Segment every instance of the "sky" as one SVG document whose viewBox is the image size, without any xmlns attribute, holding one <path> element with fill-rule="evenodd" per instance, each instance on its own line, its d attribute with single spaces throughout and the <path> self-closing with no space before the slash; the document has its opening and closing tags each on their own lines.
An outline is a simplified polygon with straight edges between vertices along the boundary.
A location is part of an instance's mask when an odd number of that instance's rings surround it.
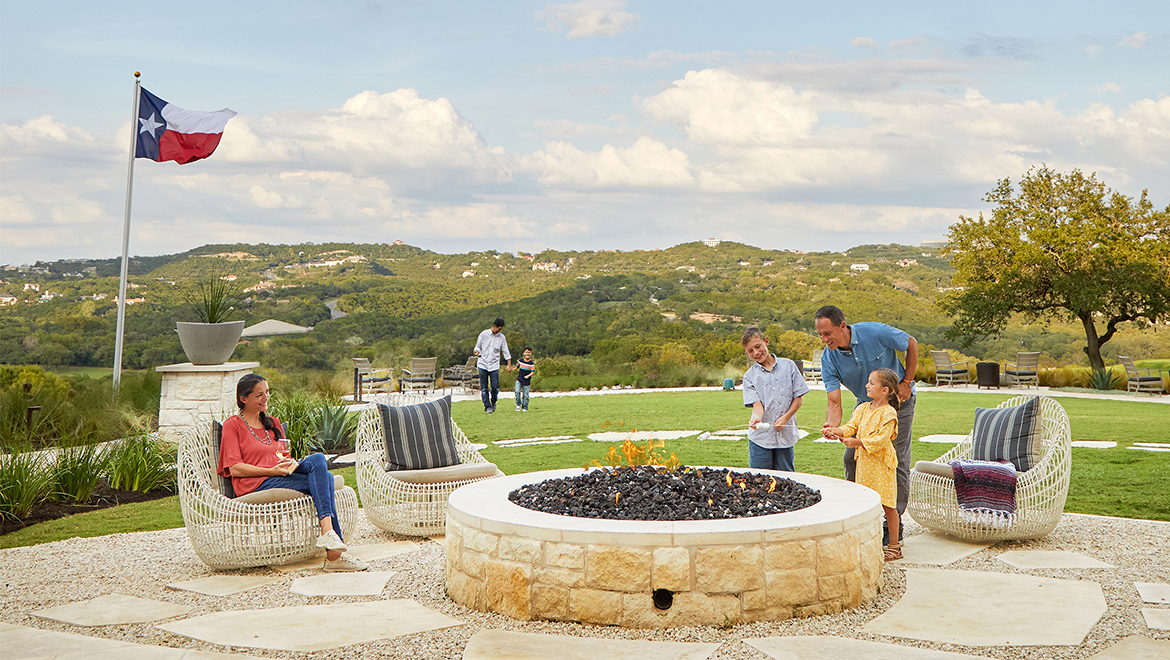
<svg viewBox="0 0 1170 660">
<path fill-rule="evenodd" d="M 0 264 L 121 254 L 135 70 L 151 93 L 188 111 L 236 110 L 214 156 L 187 164 L 134 162 L 130 254 L 160 256 L 212 243 L 392 242 L 398 240 L 438 252 L 655 249 L 712 237 L 771 249 L 842 250 L 859 244 L 940 241 L 959 218 L 990 210 L 982 199 L 1001 179 L 1016 181 L 1034 167 L 1093 172 L 1112 189 L 1136 197 L 1145 188 L 1159 209 L 1170 203 L 1170 2 L 821 2 L 584 0 L 580 2 L 321 1 L 161 3 L 0 0 Z"/>
</svg>

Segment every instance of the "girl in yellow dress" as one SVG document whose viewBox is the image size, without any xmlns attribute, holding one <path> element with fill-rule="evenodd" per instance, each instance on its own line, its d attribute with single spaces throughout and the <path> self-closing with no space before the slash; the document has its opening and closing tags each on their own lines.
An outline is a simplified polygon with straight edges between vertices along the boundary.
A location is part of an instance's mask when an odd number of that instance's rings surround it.
<svg viewBox="0 0 1170 660">
<path fill-rule="evenodd" d="M 871 373 L 866 385 L 866 393 L 873 401 L 856 406 L 849 422 L 842 426 L 825 428 L 823 432 L 826 438 L 835 439 L 855 449 L 857 464 L 856 482 L 879 493 L 890 533 L 890 542 L 884 554 L 886 562 L 901 559 L 902 555 L 899 543 L 900 517 L 896 507 L 896 470 L 898 463 L 894 445 L 898 430 L 897 412 L 898 406 L 898 377 L 893 370 L 879 368 Z"/>
</svg>

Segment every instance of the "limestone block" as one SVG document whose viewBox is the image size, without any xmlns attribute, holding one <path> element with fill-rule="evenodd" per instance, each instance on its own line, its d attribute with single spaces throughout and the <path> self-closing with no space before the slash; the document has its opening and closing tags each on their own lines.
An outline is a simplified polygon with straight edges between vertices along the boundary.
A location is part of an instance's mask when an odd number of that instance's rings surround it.
<svg viewBox="0 0 1170 660">
<path fill-rule="evenodd" d="M 585 586 L 585 574 L 580 571 L 573 571 L 561 569 L 547 568 L 539 568 L 534 570 L 534 581 L 538 584 L 551 586 L 577 588 Z"/>
<path fill-rule="evenodd" d="M 516 536 L 506 535 L 499 538 L 498 555 L 501 559 L 513 560 L 531 564 L 537 563 L 541 555 L 541 541 Z"/>
<path fill-rule="evenodd" d="M 484 563 L 484 599 L 488 609 L 516 619 L 527 620 L 531 617 L 530 607 L 531 595 L 531 567 L 507 562 L 489 560 Z"/>
<path fill-rule="evenodd" d="M 768 606 L 788 606 L 803 605 L 817 601 L 818 592 L 817 575 L 815 570 L 811 568 L 804 568 L 784 571 L 765 571 Z"/>
<path fill-rule="evenodd" d="M 850 607 L 854 607 L 864 602 L 862 572 L 860 568 L 842 575 L 845 581 L 846 589 L 845 602 Z"/>
<path fill-rule="evenodd" d="M 453 571 L 447 583 L 447 594 L 454 601 L 470 609 L 482 611 L 487 610 L 483 597 L 484 589 L 484 582 L 468 576 L 459 571 Z"/>
<path fill-rule="evenodd" d="M 859 549 L 862 575 L 862 580 L 866 583 L 880 583 L 884 562 L 884 557 L 880 535 L 863 543 Z"/>
<path fill-rule="evenodd" d="M 574 589 L 570 591 L 569 604 L 569 615 L 571 619 L 587 623 L 610 625 L 617 624 L 622 612 L 622 595 L 614 592 L 594 589 Z"/>
<path fill-rule="evenodd" d="M 574 569 L 584 569 L 585 563 L 585 549 L 581 546 L 573 544 L 548 542 L 544 546 L 544 564 L 551 567 Z"/>
<path fill-rule="evenodd" d="M 483 554 L 468 550 L 459 555 L 459 568 L 470 577 L 482 579 L 485 577 L 484 568 L 486 558 Z"/>
<path fill-rule="evenodd" d="M 820 616 L 842 612 L 845 608 L 841 601 L 828 601 L 809 605 L 793 607 L 793 618 L 806 618 L 816 616 Z"/>
<path fill-rule="evenodd" d="M 178 399 L 172 398 L 165 401 L 165 410 L 178 410 L 199 411 L 205 407 L 204 402 L 194 400 Z M 160 409 L 164 407 L 160 403 Z"/>
<path fill-rule="evenodd" d="M 218 374 L 191 373 L 180 375 L 175 384 L 174 391 L 174 397 L 180 399 L 219 401 L 223 395 L 222 386 L 222 376 Z"/>
<path fill-rule="evenodd" d="M 827 576 L 818 578 L 818 592 L 820 600 L 837 599 L 845 598 L 847 591 L 846 580 L 844 574 Z"/>
<path fill-rule="evenodd" d="M 533 587 L 532 602 L 532 613 L 534 617 L 560 620 L 568 618 L 569 609 L 569 598 L 570 590 L 565 588 L 536 585 Z"/>
<path fill-rule="evenodd" d="M 814 567 L 816 560 L 816 541 L 809 539 L 805 540 L 766 544 L 764 551 L 764 570 L 788 570 L 807 567 Z"/>
<path fill-rule="evenodd" d="M 760 610 L 766 608 L 767 602 L 766 593 L 766 589 L 757 589 L 759 590 L 745 591 L 740 595 L 741 603 L 741 609 L 746 611 L 751 610 Z"/>
<path fill-rule="evenodd" d="M 695 592 L 676 593 L 672 605 L 667 611 L 655 608 L 649 594 L 624 594 L 622 600 L 621 625 L 636 628 L 657 628 L 687 626 L 710 625 L 720 626 L 740 623 L 742 619 L 739 597 L 728 594 L 711 595 Z"/>
<path fill-rule="evenodd" d="M 821 539 L 817 541 L 817 574 L 823 576 L 841 574 L 857 568 L 860 564 L 859 539 L 854 533 L 850 532 L 836 537 Z"/>
<path fill-rule="evenodd" d="M 611 546 L 591 545 L 587 551 L 586 584 L 592 588 L 631 592 L 648 590 L 650 585 L 651 562 L 652 556 L 650 549 L 615 547 Z"/>
<path fill-rule="evenodd" d="M 690 552 L 686 547 L 665 547 L 653 549 L 653 562 L 652 589 L 668 589 L 672 591 L 689 591 L 691 587 L 691 575 Z"/>
<path fill-rule="evenodd" d="M 789 619 L 793 617 L 793 607 L 774 605 L 760 610 L 743 611 L 743 623 L 750 623 L 764 621 L 780 621 Z"/>
<path fill-rule="evenodd" d="M 696 549 L 695 572 L 696 591 L 708 593 L 735 593 L 762 588 L 761 579 L 761 566 L 763 553 L 759 544 L 749 546 L 727 546 Z"/>
<path fill-rule="evenodd" d="M 189 427 L 195 425 L 197 421 L 197 416 L 196 411 L 190 410 L 186 410 L 160 409 L 159 418 L 159 424 L 160 428 L 164 426 L 179 427 Z"/>
<path fill-rule="evenodd" d="M 463 542 L 464 548 L 476 551 L 492 557 L 497 556 L 497 551 L 499 536 L 471 528 L 467 528 L 464 533 L 463 538 Z"/>
</svg>

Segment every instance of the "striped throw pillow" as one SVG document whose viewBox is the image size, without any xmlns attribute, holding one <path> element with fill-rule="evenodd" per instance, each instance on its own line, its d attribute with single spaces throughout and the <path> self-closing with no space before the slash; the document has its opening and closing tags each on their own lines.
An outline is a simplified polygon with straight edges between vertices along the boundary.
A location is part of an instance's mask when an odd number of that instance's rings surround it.
<svg viewBox="0 0 1170 660">
<path fill-rule="evenodd" d="M 1019 472 L 1026 472 L 1042 459 L 1042 429 L 1039 397 L 1034 397 L 1022 405 L 997 409 L 976 409 L 972 438 L 972 459 L 982 461 L 1010 461 Z"/>
<path fill-rule="evenodd" d="M 451 419 L 451 398 L 449 394 L 440 399 L 410 406 L 394 407 L 377 403 L 384 427 L 387 464 L 386 471 L 427 469 L 460 464 L 455 445 Z"/>
</svg>

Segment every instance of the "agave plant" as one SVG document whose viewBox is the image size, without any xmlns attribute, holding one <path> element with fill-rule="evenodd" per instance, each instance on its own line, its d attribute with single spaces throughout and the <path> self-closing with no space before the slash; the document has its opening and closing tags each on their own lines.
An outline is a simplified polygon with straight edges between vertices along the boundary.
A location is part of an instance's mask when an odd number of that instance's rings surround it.
<svg viewBox="0 0 1170 660">
<path fill-rule="evenodd" d="M 338 449 L 352 446 L 351 441 L 355 432 L 357 421 L 356 416 L 350 414 L 345 404 L 334 406 L 326 403 L 319 408 L 315 416 L 316 426 L 315 432 L 309 443 L 313 450 L 325 453 L 335 453 Z"/>
<path fill-rule="evenodd" d="M 185 299 L 199 317 L 202 323 L 214 324 L 228 321 L 235 310 L 233 306 L 239 303 L 242 299 L 237 281 L 220 278 L 199 281 L 192 290 L 185 292 Z"/>
<path fill-rule="evenodd" d="M 1088 378 L 1088 384 L 1090 388 L 1098 390 L 1114 390 L 1120 378 L 1109 368 L 1103 368 L 1101 369 L 1094 369 Z"/>
</svg>

